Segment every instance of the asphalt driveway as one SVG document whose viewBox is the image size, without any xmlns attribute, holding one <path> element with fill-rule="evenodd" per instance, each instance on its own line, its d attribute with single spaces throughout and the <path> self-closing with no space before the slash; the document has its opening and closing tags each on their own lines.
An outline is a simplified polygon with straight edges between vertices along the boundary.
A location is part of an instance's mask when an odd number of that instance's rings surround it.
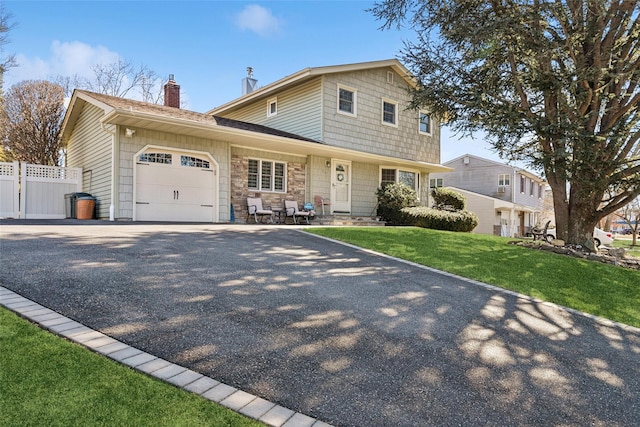
<svg viewBox="0 0 640 427">
<path fill-rule="evenodd" d="M 313 236 L 287 226 L 148 224 L 61 221 L 52 223 L 5 221 L 0 223 L 0 285 L 126 343 L 286 407 L 337 426 L 442 426 L 465 425 L 500 426 L 637 426 L 640 419 L 640 331 L 565 310 Z"/>
</svg>

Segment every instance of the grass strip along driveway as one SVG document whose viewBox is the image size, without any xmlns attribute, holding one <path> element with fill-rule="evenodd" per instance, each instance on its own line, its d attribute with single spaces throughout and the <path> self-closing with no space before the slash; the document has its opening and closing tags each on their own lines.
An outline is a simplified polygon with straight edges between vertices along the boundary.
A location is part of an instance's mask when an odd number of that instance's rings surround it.
<svg viewBox="0 0 640 427">
<path fill-rule="evenodd" d="M 315 228 L 306 230 L 312 233 L 348 243 L 503 288 L 632 326 L 640 327 L 640 272 L 601 263 L 508 244 L 512 239 L 496 236 L 441 231 L 411 227 L 353 227 L 349 228 Z"/>
<path fill-rule="evenodd" d="M 147 376 L 43 330 L 4 308 L 0 308 L 0 426 L 174 426 L 262 426 L 263 424 L 243 416 L 203 398 Z"/>
</svg>

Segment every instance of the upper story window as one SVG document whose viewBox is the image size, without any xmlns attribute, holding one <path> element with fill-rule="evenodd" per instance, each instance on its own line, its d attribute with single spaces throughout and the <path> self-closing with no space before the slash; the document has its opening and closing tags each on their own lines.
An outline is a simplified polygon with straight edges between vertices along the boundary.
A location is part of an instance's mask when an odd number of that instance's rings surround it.
<svg viewBox="0 0 640 427">
<path fill-rule="evenodd" d="M 248 159 L 248 189 L 260 191 L 286 192 L 286 163 L 266 160 L 254 159 Z"/>
<path fill-rule="evenodd" d="M 543 198 L 544 190 L 544 188 L 542 184 L 539 184 L 538 187 L 538 198 Z"/>
<path fill-rule="evenodd" d="M 267 114 L 268 117 L 277 115 L 277 98 L 273 98 L 268 101 Z"/>
<path fill-rule="evenodd" d="M 388 125 L 397 126 L 397 117 L 398 103 L 394 101 L 388 100 L 383 100 L 382 105 L 382 123 Z"/>
<path fill-rule="evenodd" d="M 172 164 L 172 154 L 168 153 L 157 153 L 150 152 L 144 153 L 139 155 L 139 161 L 142 162 L 149 163 Z"/>
<path fill-rule="evenodd" d="M 430 115 L 425 112 L 420 111 L 419 116 L 419 132 L 423 134 L 431 134 L 431 122 Z"/>
<path fill-rule="evenodd" d="M 526 179 L 524 175 L 521 175 L 520 178 L 520 192 L 523 194 L 525 194 L 526 190 Z"/>
<path fill-rule="evenodd" d="M 344 114 L 356 116 L 356 105 L 357 93 L 355 89 L 354 89 L 338 85 L 338 112 Z"/>
<path fill-rule="evenodd" d="M 530 196 L 532 197 L 534 196 L 535 182 L 532 180 L 530 180 L 530 188 L 529 193 L 530 191 Z"/>
<path fill-rule="evenodd" d="M 439 188 L 443 187 L 443 178 L 431 178 L 429 184 L 430 189 Z"/>
<path fill-rule="evenodd" d="M 391 84 L 394 83 L 394 72 L 392 71 L 387 71 L 387 83 Z"/>
<path fill-rule="evenodd" d="M 500 174 L 498 180 L 498 185 L 501 186 L 509 186 L 510 184 L 510 175 L 508 174 Z"/>
</svg>

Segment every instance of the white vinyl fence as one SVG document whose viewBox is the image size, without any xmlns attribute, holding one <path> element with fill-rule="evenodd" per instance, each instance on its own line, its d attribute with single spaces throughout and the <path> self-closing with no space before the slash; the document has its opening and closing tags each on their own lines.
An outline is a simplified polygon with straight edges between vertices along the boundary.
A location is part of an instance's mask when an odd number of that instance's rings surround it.
<svg viewBox="0 0 640 427">
<path fill-rule="evenodd" d="M 13 218 L 19 218 L 19 162 L 0 162 L 0 217 Z"/>
<path fill-rule="evenodd" d="M 17 162 L 5 163 L 0 163 L 0 217 L 28 219 L 62 219 L 66 218 L 65 209 L 65 194 L 82 191 L 82 169 L 37 165 L 22 163 L 20 169 Z"/>
</svg>

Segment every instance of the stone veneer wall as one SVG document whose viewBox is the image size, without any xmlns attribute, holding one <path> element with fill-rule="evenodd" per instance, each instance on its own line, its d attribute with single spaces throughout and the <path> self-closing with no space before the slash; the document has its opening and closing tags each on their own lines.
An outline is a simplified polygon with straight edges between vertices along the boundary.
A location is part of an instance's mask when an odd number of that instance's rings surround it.
<svg viewBox="0 0 640 427">
<path fill-rule="evenodd" d="M 234 208 L 235 221 L 242 223 L 247 221 L 247 197 L 261 197 L 264 206 L 279 207 L 284 208 L 284 200 L 297 200 L 300 209 L 306 201 L 310 201 L 306 196 L 306 167 L 305 163 L 287 161 L 287 192 L 283 193 L 255 191 L 247 189 L 248 175 L 248 161 L 249 157 L 236 154 L 231 155 L 231 202 Z"/>
</svg>

